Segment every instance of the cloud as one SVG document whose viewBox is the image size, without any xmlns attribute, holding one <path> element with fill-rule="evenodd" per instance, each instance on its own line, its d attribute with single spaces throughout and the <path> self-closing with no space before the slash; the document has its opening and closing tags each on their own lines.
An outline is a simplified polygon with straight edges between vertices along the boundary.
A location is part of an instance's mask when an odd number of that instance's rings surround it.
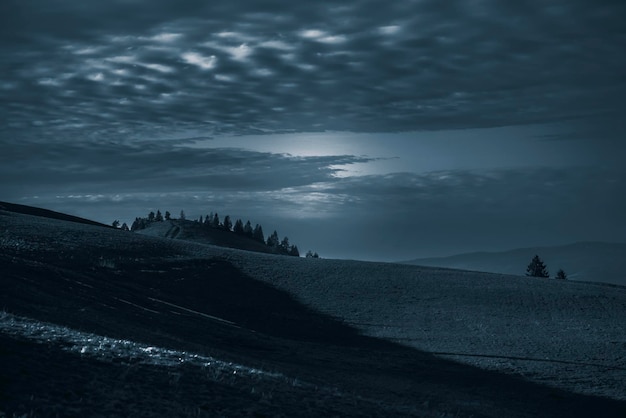
<svg viewBox="0 0 626 418">
<path fill-rule="evenodd" d="M 267 2 L 208 2 L 194 0 L 175 5 L 167 1 L 110 1 L 106 5 L 55 0 L 34 0 L 28 3 L 9 0 L 2 4 L 1 39 L 4 55 L 1 67 L 0 116 L 2 137 L 28 136 L 110 138 L 132 130 L 137 138 L 148 138 L 156 131 L 183 129 L 202 130 L 205 135 L 232 133 L 336 130 L 370 132 L 484 127 L 568 120 L 623 112 L 626 87 L 623 81 L 625 34 L 620 17 L 626 14 L 626 4 L 613 1 L 527 2 L 523 5 L 498 2 L 427 1 L 385 2 L 366 0 L 347 5 L 337 0 L 298 3 L 275 0 Z"/>
<path fill-rule="evenodd" d="M 289 155 L 230 148 L 195 147 L 192 140 L 169 141 L 157 139 L 150 141 L 85 143 L 81 142 L 16 141 L 4 150 L 0 167 L 0 193 L 4 199 L 61 210 L 106 222 L 116 218 L 128 220 L 158 208 L 176 211 L 183 209 L 193 218 L 214 211 L 251 220 L 279 230 L 306 248 L 322 249 L 327 256 L 395 260 L 417 256 L 483 249 L 506 249 L 511 247 L 597 239 L 619 241 L 625 235 L 626 185 L 624 170 L 589 166 L 571 166 L 559 168 L 525 167 L 506 169 L 441 170 L 418 173 L 392 173 L 376 175 L 342 176 L 339 167 L 369 163 L 372 158 L 341 155 L 297 157 Z"/>
</svg>

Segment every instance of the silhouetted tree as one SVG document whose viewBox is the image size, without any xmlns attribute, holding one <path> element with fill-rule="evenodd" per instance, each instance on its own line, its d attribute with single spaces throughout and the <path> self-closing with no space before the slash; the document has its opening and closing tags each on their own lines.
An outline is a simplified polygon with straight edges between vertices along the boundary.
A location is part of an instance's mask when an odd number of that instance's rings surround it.
<svg viewBox="0 0 626 418">
<path fill-rule="evenodd" d="M 231 231 L 232 227 L 232 223 L 231 219 L 229 215 L 226 215 L 223 222 L 223 229 L 227 231 Z"/>
<path fill-rule="evenodd" d="M 115 220 L 112 222 L 112 226 L 115 228 L 119 228 L 120 222 L 119 220 Z"/>
<path fill-rule="evenodd" d="M 237 219 L 234 225 L 233 230 L 234 233 L 239 235 L 243 235 L 244 233 L 244 229 L 243 222 L 240 220 L 242 219 Z"/>
<path fill-rule="evenodd" d="M 164 221 L 163 220 L 163 217 L 160 211 L 161 210 L 157 210 L 156 216 L 155 217 L 155 221 L 160 222 Z"/>
<path fill-rule="evenodd" d="M 125 223 L 123 223 L 121 227 L 122 230 L 125 231 L 129 231 L 129 228 L 127 224 Z"/>
<path fill-rule="evenodd" d="M 288 254 L 291 256 L 299 257 L 300 255 L 298 248 L 296 245 L 292 245 L 290 249 Z"/>
<path fill-rule="evenodd" d="M 248 220 L 244 226 L 243 229 L 244 236 L 245 235 L 249 237 L 253 237 L 253 233 L 254 233 L 253 229 L 249 220 Z"/>
<path fill-rule="evenodd" d="M 155 218 L 155 213 L 152 211 L 151 211 L 148 216 L 148 220 L 149 222 L 153 222 Z"/>
<path fill-rule="evenodd" d="M 214 228 L 219 228 L 220 224 L 219 216 L 216 212 L 213 218 L 211 227 L 212 226 Z"/>
<path fill-rule="evenodd" d="M 275 230 L 267 239 L 266 243 L 268 247 L 275 248 L 277 249 L 279 247 L 280 243 L 277 231 Z"/>
<path fill-rule="evenodd" d="M 253 239 L 261 243 L 265 243 L 265 239 L 263 229 L 261 225 L 257 224 L 256 225 L 253 232 Z"/>
<path fill-rule="evenodd" d="M 537 254 L 535 255 L 530 263 L 527 268 L 526 273 L 527 276 L 536 277 L 549 278 L 549 273 L 547 267 Z"/>
<path fill-rule="evenodd" d="M 185 220 L 186 218 L 186 216 L 184 210 L 182 210 L 180 211 L 180 215 L 179 219 L 181 220 Z"/>
<path fill-rule="evenodd" d="M 286 235 L 281 242 L 279 248 L 280 252 L 288 255 L 291 248 L 288 237 Z"/>
<path fill-rule="evenodd" d="M 134 222 L 132 223 L 131 230 L 132 231 L 138 230 L 145 229 L 147 225 L 147 219 L 145 218 L 136 217 Z"/>
<path fill-rule="evenodd" d="M 169 211 L 166 211 L 165 214 L 165 220 L 171 220 L 171 215 Z"/>
<path fill-rule="evenodd" d="M 563 280 L 567 280 L 567 276 L 563 269 L 559 269 L 555 277 L 556 279 Z"/>
</svg>

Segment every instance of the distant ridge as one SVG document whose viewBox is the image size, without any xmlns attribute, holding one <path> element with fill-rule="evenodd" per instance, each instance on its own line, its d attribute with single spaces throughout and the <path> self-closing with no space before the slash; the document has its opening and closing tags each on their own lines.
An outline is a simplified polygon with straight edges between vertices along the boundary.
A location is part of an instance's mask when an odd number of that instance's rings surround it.
<svg viewBox="0 0 626 418">
<path fill-rule="evenodd" d="M 83 218 L 65 214 L 46 209 L 0 201 L 0 210 L 30 215 L 72 222 L 110 228 L 114 228 L 111 226 Z"/>
<path fill-rule="evenodd" d="M 555 275 L 558 269 L 563 269 L 571 280 L 610 283 L 626 286 L 626 243 L 592 242 L 578 242 L 572 244 L 557 246 L 536 247 L 522 248 L 498 252 L 476 252 L 459 254 L 446 257 L 422 258 L 401 262 L 407 264 L 449 268 L 505 274 L 524 275 L 526 267 L 534 255 L 539 255 L 547 264 L 551 277 Z"/>
</svg>

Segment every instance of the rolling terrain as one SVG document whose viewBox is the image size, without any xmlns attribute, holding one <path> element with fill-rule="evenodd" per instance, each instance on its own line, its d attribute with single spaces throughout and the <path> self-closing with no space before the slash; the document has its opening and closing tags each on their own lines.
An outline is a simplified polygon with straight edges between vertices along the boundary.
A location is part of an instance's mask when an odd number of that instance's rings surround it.
<svg viewBox="0 0 626 418">
<path fill-rule="evenodd" d="M 402 262 L 408 264 L 490 272 L 503 274 L 524 275 L 526 267 L 534 255 L 539 255 L 548 266 L 552 278 L 559 269 L 563 269 L 571 280 L 610 283 L 626 286 L 626 243 L 580 242 L 562 246 L 525 248 L 499 252 L 480 252 L 460 254 L 447 257 L 423 258 Z"/>
<path fill-rule="evenodd" d="M 0 416 L 404 416 L 449 417 L 624 416 L 626 412 L 626 288 L 601 284 L 539 280 L 523 277 L 395 264 L 296 258 L 223 247 L 181 239 L 195 234 L 181 223 L 175 237 L 155 230 L 140 234 L 32 214 L 25 207 L 18 211 L 0 210 L 0 387 Z"/>
</svg>

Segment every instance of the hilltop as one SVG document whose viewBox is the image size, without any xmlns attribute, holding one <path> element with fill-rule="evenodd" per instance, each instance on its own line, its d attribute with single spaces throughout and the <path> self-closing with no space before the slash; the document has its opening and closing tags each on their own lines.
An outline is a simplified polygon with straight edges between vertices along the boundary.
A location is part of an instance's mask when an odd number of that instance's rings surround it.
<svg viewBox="0 0 626 418">
<path fill-rule="evenodd" d="M 446 257 L 424 258 L 401 262 L 407 264 L 450 268 L 506 274 L 523 275 L 532 257 L 537 254 L 547 263 L 552 277 L 560 269 L 565 270 L 570 280 L 610 283 L 626 286 L 626 243 L 583 242 L 568 245 L 547 247 L 538 247 L 522 248 L 499 252 L 477 252 L 460 254 Z"/>
<path fill-rule="evenodd" d="M 246 251 L 185 240 L 146 235 L 58 219 L 0 210 L 0 339 L 0 412 L 17 415 L 54 416 L 134 415 L 139 416 L 395 416 L 454 417 L 623 416 L 626 411 L 626 333 L 621 319 L 626 315 L 626 288 L 590 283 L 548 281 L 523 277 L 396 264 L 300 258 Z"/>
<path fill-rule="evenodd" d="M 148 236 L 183 240 L 197 243 L 264 253 L 273 254 L 272 249 L 263 243 L 254 240 L 248 237 L 235 234 L 233 232 L 215 228 L 208 228 L 194 221 L 193 220 L 166 220 L 162 222 L 154 222 L 147 225 L 146 228 L 135 231 L 136 233 Z"/>
</svg>

